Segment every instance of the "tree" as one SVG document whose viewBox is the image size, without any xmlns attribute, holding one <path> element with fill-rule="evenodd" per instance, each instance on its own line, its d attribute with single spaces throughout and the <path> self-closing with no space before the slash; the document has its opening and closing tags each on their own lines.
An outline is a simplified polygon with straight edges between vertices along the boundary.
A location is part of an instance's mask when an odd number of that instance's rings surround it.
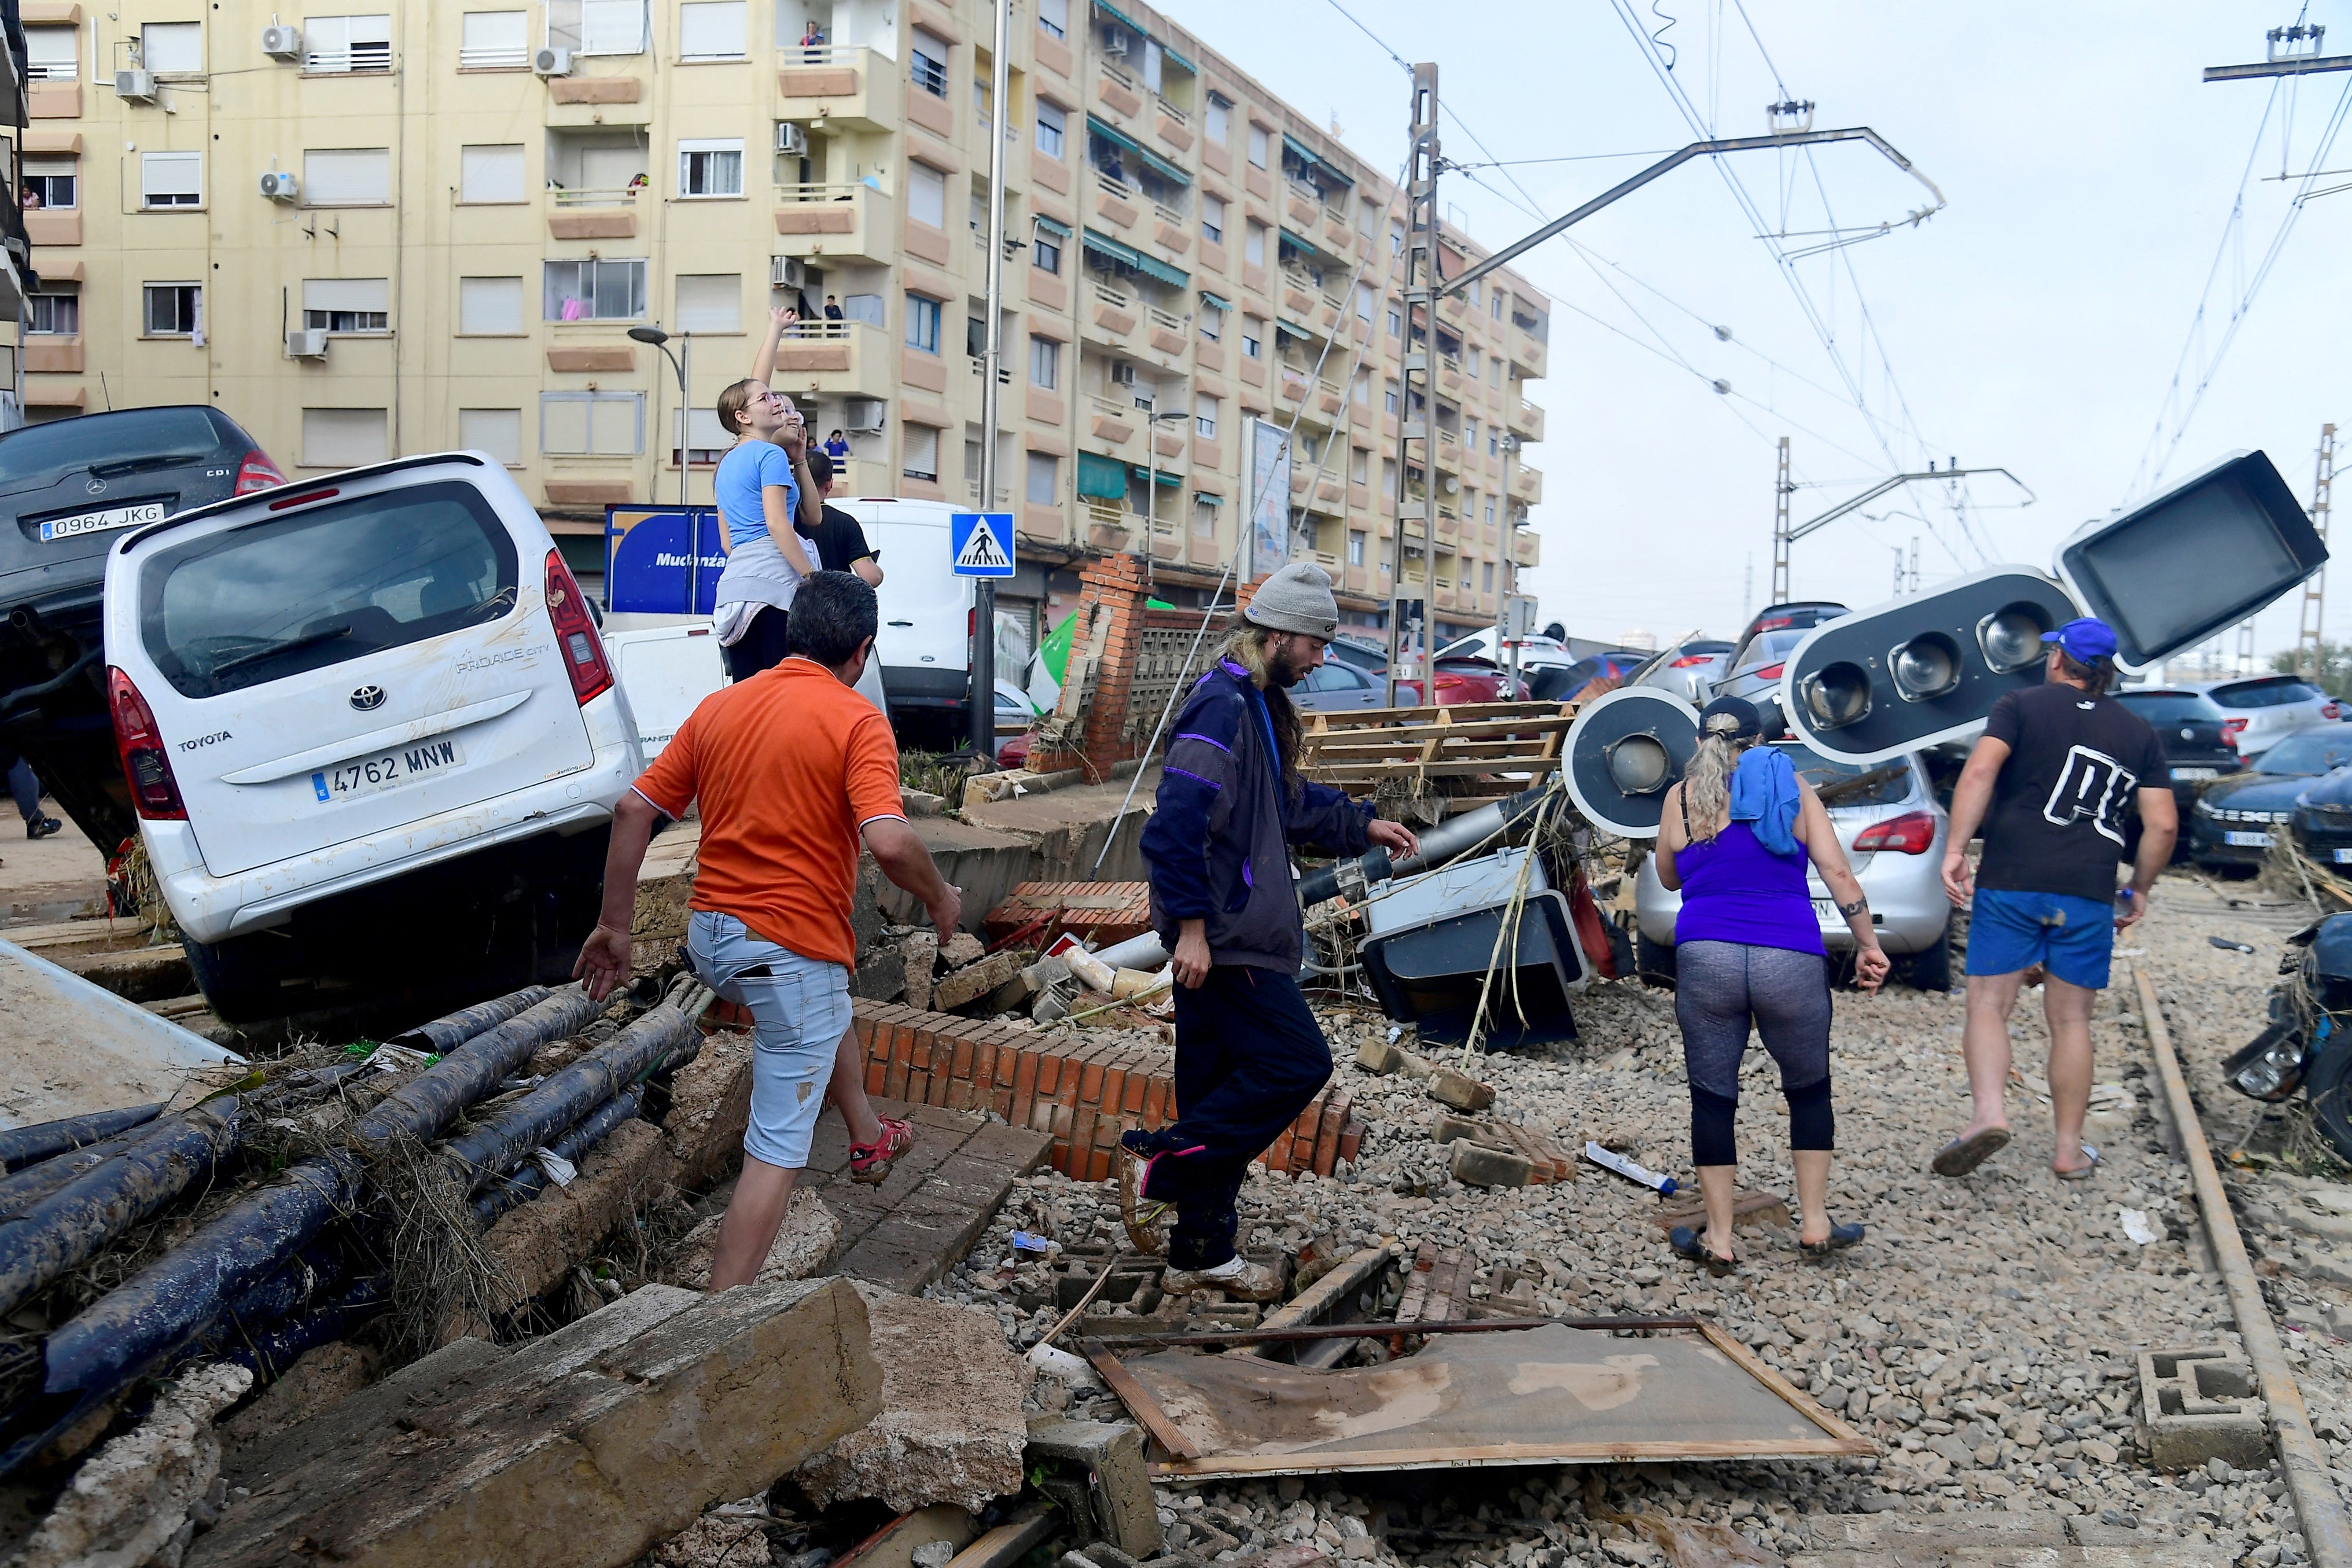
<svg viewBox="0 0 2352 1568">
<path fill-rule="evenodd" d="M 2317 683 L 2331 698 L 2352 699 L 2352 643 L 2323 642 Z M 2273 671 L 2293 674 L 2296 672 L 2296 650 L 2286 650 L 2273 654 L 2270 662 Z"/>
</svg>

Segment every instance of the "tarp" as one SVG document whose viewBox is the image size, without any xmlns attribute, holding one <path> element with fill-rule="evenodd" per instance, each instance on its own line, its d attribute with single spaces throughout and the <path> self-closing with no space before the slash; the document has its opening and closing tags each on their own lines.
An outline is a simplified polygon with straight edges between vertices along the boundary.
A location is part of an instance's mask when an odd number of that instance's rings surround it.
<svg viewBox="0 0 2352 1568">
<path fill-rule="evenodd" d="M 1189 186 L 1192 182 L 1190 174 L 1180 166 L 1168 161 L 1125 132 L 1089 113 L 1087 122 L 1089 133 L 1130 152 L 1161 178 L 1181 186 Z"/>
<path fill-rule="evenodd" d="M 1201 300 L 1209 307 L 1221 312 L 1229 312 L 1233 308 L 1230 301 L 1217 294 L 1204 289 L 1201 291 Z"/>
<path fill-rule="evenodd" d="M 1329 261 L 1333 259 L 1308 240 L 1297 235 L 1286 227 L 1279 229 L 1280 241 L 1296 248 L 1318 260 Z"/>
<path fill-rule="evenodd" d="M 1083 246 L 1155 279 L 1181 289 L 1189 287 L 1189 274 L 1168 265 L 1120 241 L 1088 228 L 1083 234 Z"/>
<path fill-rule="evenodd" d="M 1284 146 L 1299 158 L 1310 171 L 1318 172 L 1344 187 L 1352 188 L 1355 181 L 1335 164 L 1322 157 L 1286 131 L 1283 136 Z"/>
<path fill-rule="evenodd" d="M 1099 499 L 1124 499 L 1128 489 L 1126 466 L 1113 458 L 1082 451 L 1078 454 L 1077 491 L 1079 496 Z"/>
<path fill-rule="evenodd" d="M 1035 215 L 1033 220 L 1037 226 L 1048 233 L 1066 239 L 1074 233 L 1070 226 L 1043 215 Z"/>
<path fill-rule="evenodd" d="M 1104 0 L 1094 0 L 1094 9 L 1111 17 L 1143 37 L 1151 38 L 1151 35 L 1139 24 Z M 1164 57 L 1189 73 L 1198 75 L 1197 68 L 1186 58 L 1160 40 L 1152 39 L 1160 47 Z"/>
<path fill-rule="evenodd" d="M 1152 469 L 1144 465 L 1129 464 L 1130 471 L 1134 479 L 1142 479 L 1156 476 L 1156 483 L 1164 488 L 1172 488 L 1181 484 L 1181 475 L 1166 468 Z"/>
</svg>

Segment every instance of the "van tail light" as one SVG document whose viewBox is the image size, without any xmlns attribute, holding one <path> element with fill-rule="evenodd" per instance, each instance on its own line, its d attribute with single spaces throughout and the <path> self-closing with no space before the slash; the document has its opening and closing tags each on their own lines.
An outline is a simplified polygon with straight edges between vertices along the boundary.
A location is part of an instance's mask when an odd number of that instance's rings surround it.
<svg viewBox="0 0 2352 1568">
<path fill-rule="evenodd" d="M 2322 706 L 2321 716 L 2325 719 L 2330 721 L 2339 720 L 2341 713 L 2340 704 L 2331 701 Z"/>
<path fill-rule="evenodd" d="M 1782 678 L 1785 670 L 1785 662 L 1766 667 L 1756 672 L 1756 678 L 1769 680 L 1777 680 Z"/>
<path fill-rule="evenodd" d="M 2249 721 L 2242 716 L 2224 719 L 2221 728 L 2221 737 L 2224 743 L 2234 749 L 2241 736 L 2247 727 Z"/>
<path fill-rule="evenodd" d="M 1936 820 L 1931 813 L 1912 812 L 1870 826 L 1858 834 L 1853 847 L 1854 852 L 1890 851 L 1911 855 L 1925 854 L 1932 847 L 1936 834 Z"/>
<path fill-rule="evenodd" d="M 186 820 L 187 813 L 170 763 L 167 748 L 157 729 L 151 710 L 124 670 L 109 668 L 110 706 L 118 749 L 137 816 L 147 820 Z"/>
<path fill-rule="evenodd" d="M 1693 654 L 1675 658 L 1671 663 L 1670 668 L 1680 668 L 1696 667 L 1711 663 L 1717 656 L 1706 654 Z"/>
<path fill-rule="evenodd" d="M 286 484 L 285 478 L 267 454 L 255 448 L 245 455 L 238 469 L 233 494 L 241 496 Z"/>
<path fill-rule="evenodd" d="M 558 550 L 551 550 L 546 561 L 546 597 L 548 610 L 579 705 L 583 706 L 614 685 L 608 660 L 583 596 Z"/>
</svg>

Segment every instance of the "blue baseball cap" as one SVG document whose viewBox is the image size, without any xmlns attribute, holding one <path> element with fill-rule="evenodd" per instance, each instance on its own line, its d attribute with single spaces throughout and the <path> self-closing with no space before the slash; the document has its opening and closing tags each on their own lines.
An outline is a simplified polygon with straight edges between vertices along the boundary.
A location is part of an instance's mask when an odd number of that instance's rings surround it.
<svg viewBox="0 0 2352 1568">
<path fill-rule="evenodd" d="M 2082 617 L 2071 621 L 2054 631 L 2043 634 L 2042 642 L 2057 644 L 2067 655 L 2080 663 L 2087 664 L 2095 660 L 2112 658 L 2117 650 L 2117 639 L 2112 628 L 2097 617 Z"/>
</svg>

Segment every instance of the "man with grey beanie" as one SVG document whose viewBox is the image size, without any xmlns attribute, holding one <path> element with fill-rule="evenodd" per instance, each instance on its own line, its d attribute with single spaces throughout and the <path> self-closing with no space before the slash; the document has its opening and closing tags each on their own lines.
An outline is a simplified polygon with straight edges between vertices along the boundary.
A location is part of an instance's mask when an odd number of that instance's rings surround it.
<svg viewBox="0 0 2352 1568">
<path fill-rule="evenodd" d="M 1153 924 L 1174 954 L 1177 1121 L 1158 1130 L 1129 1131 L 1121 1141 L 1121 1213 L 1133 1244 L 1150 1253 L 1161 1249 L 1160 1225 L 1173 1209 L 1164 1285 L 1171 1293 L 1209 1289 L 1247 1300 L 1272 1300 L 1282 1288 L 1279 1275 L 1236 1254 L 1237 1195 L 1247 1168 L 1312 1100 L 1332 1071 L 1328 1047 L 1296 983 L 1304 954 L 1303 923 L 1291 877 L 1289 846 L 1308 844 L 1351 857 L 1376 844 L 1410 854 L 1418 841 L 1402 825 L 1378 820 L 1338 789 L 1304 781 L 1298 771 L 1302 724 L 1286 692 L 1320 662 L 1339 623 L 1330 577 L 1318 566 L 1300 562 L 1268 577 L 1244 609 L 1215 665 L 1196 685 L 1171 731 L 1154 813 L 1140 843 L 1150 866 Z"/>
</svg>

